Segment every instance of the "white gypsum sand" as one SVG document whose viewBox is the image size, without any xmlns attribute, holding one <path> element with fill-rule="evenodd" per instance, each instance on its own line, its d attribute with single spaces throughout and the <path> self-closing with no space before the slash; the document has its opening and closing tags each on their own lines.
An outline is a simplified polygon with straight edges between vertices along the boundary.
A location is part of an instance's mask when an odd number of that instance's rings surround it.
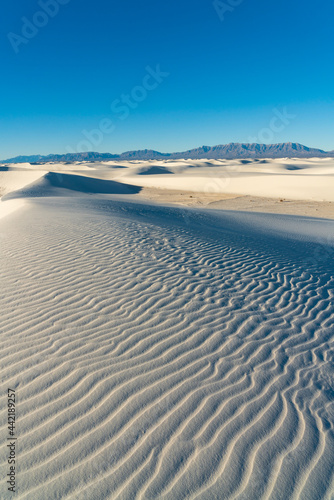
<svg viewBox="0 0 334 500">
<path fill-rule="evenodd" d="M 205 180 L 206 169 L 226 169 L 227 161 L 214 166 L 184 162 L 118 164 L 110 161 L 99 164 L 24 167 L 37 175 L 19 184 L 13 183 L 14 171 L 19 180 L 22 171 L 9 167 L 12 179 L 1 178 L 6 193 L 0 205 L 12 204 L 18 209 L 0 219 L 1 269 L 1 372 L 2 394 L 11 386 L 17 393 L 18 477 L 18 499 L 137 499 L 330 499 L 334 493 L 333 480 L 334 437 L 333 432 L 334 220 L 158 205 L 139 197 L 140 184 L 161 176 L 172 185 L 176 176 L 195 193 L 193 177 Z M 280 175 L 297 190 L 296 198 L 307 200 L 309 177 L 328 179 L 317 183 L 316 197 L 329 203 L 333 201 L 327 187 L 333 177 L 329 160 L 304 161 L 308 174 L 262 174 L 263 196 L 273 196 L 269 177 Z M 283 161 L 274 160 L 269 168 L 282 170 Z M 2 469 L 6 471 L 6 450 L 1 446 Z M 177 173 L 161 174 L 160 168 L 178 169 Z M 6 440 L 7 424 L 3 417 L 1 434 Z M 294 184 L 297 175 L 305 178 L 300 187 Z M 2 483 L 0 497 L 6 498 L 6 486 Z"/>
</svg>

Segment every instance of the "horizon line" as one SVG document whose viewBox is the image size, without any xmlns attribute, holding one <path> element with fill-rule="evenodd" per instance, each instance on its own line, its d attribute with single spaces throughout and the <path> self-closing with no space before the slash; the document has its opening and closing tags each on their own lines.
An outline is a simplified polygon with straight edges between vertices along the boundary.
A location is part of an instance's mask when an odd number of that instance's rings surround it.
<svg viewBox="0 0 334 500">
<path fill-rule="evenodd" d="M 262 146 L 269 147 L 274 146 L 289 145 L 293 145 L 300 146 L 306 149 L 313 150 L 317 150 L 323 153 L 328 154 L 334 154 L 334 150 L 327 151 L 320 148 L 306 146 L 306 145 L 296 142 L 290 142 L 272 143 L 267 144 L 265 143 L 255 143 L 235 142 L 231 142 L 223 144 L 217 144 L 212 146 L 204 145 L 193 148 L 183 151 L 163 152 L 149 148 L 127 150 L 120 153 L 116 153 L 106 152 L 102 153 L 98 151 L 82 151 L 61 153 L 57 153 L 39 154 L 41 153 L 27 155 L 23 154 L 18 155 L 13 157 L 2 160 L 0 162 L 7 162 L 14 159 L 22 157 L 32 157 L 39 156 L 43 158 L 46 158 L 50 156 L 60 156 L 79 155 L 92 154 L 120 156 L 124 155 L 128 153 L 137 152 L 148 152 L 157 153 L 163 155 L 169 155 L 185 153 L 194 151 L 198 149 L 205 148 L 214 149 L 212 148 L 231 146 L 229 145 L 250 146 Z"/>
</svg>

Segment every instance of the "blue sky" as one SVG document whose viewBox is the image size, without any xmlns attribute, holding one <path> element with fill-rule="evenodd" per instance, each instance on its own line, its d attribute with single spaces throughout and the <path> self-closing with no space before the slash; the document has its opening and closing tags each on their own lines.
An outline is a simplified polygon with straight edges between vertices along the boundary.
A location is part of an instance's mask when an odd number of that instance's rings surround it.
<svg viewBox="0 0 334 500">
<path fill-rule="evenodd" d="M 0 83 L 1 114 L 0 123 L 0 159 L 23 154 L 43 154 L 85 150 L 116 152 L 146 148 L 172 152 L 200 146 L 236 142 L 299 142 L 313 147 L 334 150 L 334 100 L 333 31 L 334 3 L 328 0 L 319 4 L 306 0 L 257 0 L 221 0 L 219 7 L 206 0 L 170 0 L 166 2 L 147 0 L 108 1 L 104 0 L 16 0 L 2 4 L 0 48 L 2 69 Z M 150 74 L 158 69 L 164 75 L 154 79 Z M 278 113 L 283 114 L 283 121 L 274 120 Z"/>
</svg>

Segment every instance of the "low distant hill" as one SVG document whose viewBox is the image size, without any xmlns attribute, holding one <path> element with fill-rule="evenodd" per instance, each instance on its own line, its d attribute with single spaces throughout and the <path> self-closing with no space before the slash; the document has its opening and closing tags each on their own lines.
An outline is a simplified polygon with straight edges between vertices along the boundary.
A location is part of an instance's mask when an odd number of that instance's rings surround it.
<svg viewBox="0 0 334 500">
<path fill-rule="evenodd" d="M 87 152 L 81 153 L 54 154 L 52 154 L 45 156 L 39 155 L 23 156 L 19 156 L 5 160 L 2 160 L 1 163 L 33 163 L 58 162 L 64 162 L 85 161 L 110 160 L 119 158 L 119 155 L 114 155 L 109 153 Z"/>
<path fill-rule="evenodd" d="M 299 158 L 322 157 L 334 157 L 334 151 L 327 152 L 320 149 L 310 148 L 300 144 L 288 142 L 290 143 L 272 144 L 256 144 L 230 143 L 226 145 L 208 146 L 204 146 L 183 152 L 169 153 L 161 153 L 157 151 L 145 149 L 146 150 L 128 151 L 118 155 L 109 153 L 88 152 L 82 153 L 52 154 L 45 156 L 40 155 L 26 156 L 20 156 L 1 161 L 4 163 L 19 163 L 26 162 L 31 163 L 89 161 L 118 160 L 143 160 L 184 159 L 228 159 L 251 158 Z"/>
</svg>

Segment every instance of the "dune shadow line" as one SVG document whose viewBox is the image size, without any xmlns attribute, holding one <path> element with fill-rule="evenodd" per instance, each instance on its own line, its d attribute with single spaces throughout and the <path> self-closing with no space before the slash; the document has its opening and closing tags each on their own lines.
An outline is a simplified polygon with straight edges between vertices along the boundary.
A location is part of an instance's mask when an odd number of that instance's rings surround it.
<svg viewBox="0 0 334 500">
<path fill-rule="evenodd" d="M 66 196 L 67 191 L 78 193 L 97 194 L 116 194 L 125 195 L 136 194 L 140 192 L 142 188 L 109 180 L 99 179 L 73 174 L 49 172 L 39 180 L 19 190 L 13 192 L 3 197 L 4 200 L 22 197 L 37 197 L 60 196 Z"/>
</svg>

